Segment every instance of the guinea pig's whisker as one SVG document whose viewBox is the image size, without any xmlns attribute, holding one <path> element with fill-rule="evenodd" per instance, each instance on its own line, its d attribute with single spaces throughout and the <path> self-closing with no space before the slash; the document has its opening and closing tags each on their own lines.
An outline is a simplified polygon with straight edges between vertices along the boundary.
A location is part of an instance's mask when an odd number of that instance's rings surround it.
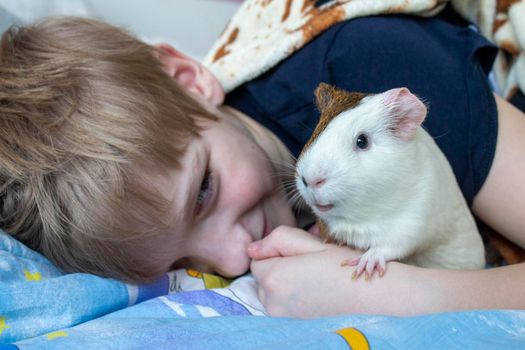
<svg viewBox="0 0 525 350">
<path fill-rule="evenodd" d="M 433 137 L 434 140 L 440 139 L 440 138 L 444 137 L 450 133 L 447 131 L 439 135 Z"/>
<path fill-rule="evenodd" d="M 293 171 L 295 171 L 295 166 L 297 159 L 292 155 L 290 155 L 290 159 L 281 159 L 277 160 L 273 159 L 269 159 L 270 161 L 276 168 L 281 169 L 289 169 Z"/>
<path fill-rule="evenodd" d="M 287 184 L 283 184 L 282 186 L 282 190 L 286 193 L 288 197 L 292 197 L 292 195 L 299 195 L 300 197 L 300 194 L 296 187 L 295 188 L 295 183 L 291 183 Z"/>
<path fill-rule="evenodd" d="M 301 211 L 303 209 L 308 207 L 306 203 L 303 198 L 298 191 L 296 191 L 290 196 L 289 201 L 289 202 L 292 207 L 297 209 L 297 211 Z"/>
<path fill-rule="evenodd" d="M 282 184 L 290 188 L 295 187 L 295 178 L 291 177 L 287 177 L 283 179 Z"/>
</svg>

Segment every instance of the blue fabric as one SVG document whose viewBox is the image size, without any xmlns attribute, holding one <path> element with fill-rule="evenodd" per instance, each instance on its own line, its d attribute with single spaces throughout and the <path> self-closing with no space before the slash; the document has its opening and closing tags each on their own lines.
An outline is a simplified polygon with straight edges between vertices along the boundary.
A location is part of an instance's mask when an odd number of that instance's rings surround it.
<svg viewBox="0 0 525 350">
<path fill-rule="evenodd" d="M 497 50 L 471 27 L 462 23 L 452 24 L 439 18 L 424 18 L 405 16 L 380 16 L 350 20 L 331 27 L 307 45 L 270 71 L 236 89 L 227 96 L 226 103 L 252 117 L 270 129 L 297 155 L 305 144 L 318 121 L 319 115 L 314 104 L 313 92 L 320 82 L 329 83 L 350 91 L 377 93 L 396 87 L 406 86 L 427 103 L 430 112 L 423 125 L 433 137 L 450 162 L 465 197 L 470 204 L 484 182 L 493 160 L 497 134 L 497 112 L 487 75 Z"/>
<path fill-rule="evenodd" d="M 55 267 L 43 256 L 33 251 L 0 230 L 0 342 L 13 342 L 18 340 L 36 336 L 62 328 L 69 327 L 93 319 L 135 303 L 167 293 L 168 289 L 165 277 L 160 282 L 139 286 L 128 285 L 115 280 L 103 278 L 88 274 L 65 274 Z"/>
<path fill-rule="evenodd" d="M 405 318 L 370 315 L 351 315 L 304 320 L 285 318 L 254 316 L 239 302 L 220 293 L 220 289 L 183 292 L 165 295 L 166 279 L 144 286 L 128 286 L 120 282 L 85 274 L 63 274 L 44 258 L 0 231 L 0 350 L 25 349 L 221 349 L 277 348 L 294 349 L 348 349 L 362 340 L 373 349 L 447 349 L 451 348 L 500 349 L 516 349 L 525 344 L 525 311 L 479 311 L 447 313 Z M 148 296 L 153 298 L 138 304 L 130 305 Z M 340 330 L 351 331 L 351 335 L 341 336 Z"/>
<path fill-rule="evenodd" d="M 452 349 L 456 348 L 477 349 L 517 349 L 525 343 L 525 335 L 522 326 L 525 315 L 524 311 L 481 311 L 435 314 L 426 316 L 404 318 L 366 315 L 355 315 L 302 320 L 287 318 L 228 315 L 230 310 L 220 301 L 215 305 L 217 312 L 227 316 L 213 317 L 202 317 L 197 307 L 195 292 L 184 292 L 177 295 L 180 310 L 185 310 L 185 315 L 176 312 L 161 299 L 173 299 L 172 295 L 151 300 L 60 332 L 58 336 L 51 339 L 47 336 L 22 341 L 15 344 L 22 349 L 175 349 L 350 349 L 355 337 L 344 338 L 335 332 L 342 329 L 353 328 L 366 340 L 371 349 Z M 207 290 L 198 295 L 212 301 L 213 291 Z M 189 303 L 183 305 L 186 296 Z"/>
<path fill-rule="evenodd" d="M 148 284 L 144 284 L 140 285 L 137 289 L 137 297 L 134 303 L 141 303 L 141 302 L 158 296 L 166 293 L 169 289 L 169 285 L 170 281 L 167 275 L 163 275 L 160 279 Z"/>
</svg>

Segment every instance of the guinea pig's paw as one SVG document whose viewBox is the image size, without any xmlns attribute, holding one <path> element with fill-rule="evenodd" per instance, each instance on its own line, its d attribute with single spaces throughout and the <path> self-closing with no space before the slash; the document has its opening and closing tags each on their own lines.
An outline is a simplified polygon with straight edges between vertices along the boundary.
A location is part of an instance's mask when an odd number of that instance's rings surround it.
<svg viewBox="0 0 525 350">
<path fill-rule="evenodd" d="M 364 272 L 366 281 L 371 278 L 376 270 L 381 278 L 384 276 L 386 269 L 386 261 L 384 256 L 378 251 L 373 249 L 369 249 L 369 250 L 357 258 L 344 260 L 341 264 L 341 266 L 356 266 L 356 267 L 352 275 L 352 279 L 355 280 L 359 278 Z"/>
</svg>

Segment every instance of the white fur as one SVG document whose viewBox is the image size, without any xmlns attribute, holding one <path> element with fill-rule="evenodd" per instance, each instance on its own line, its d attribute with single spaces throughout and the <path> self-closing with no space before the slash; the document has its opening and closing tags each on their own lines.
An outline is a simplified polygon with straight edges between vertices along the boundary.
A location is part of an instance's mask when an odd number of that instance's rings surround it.
<svg viewBox="0 0 525 350">
<path fill-rule="evenodd" d="M 391 129 L 390 111 L 384 102 L 384 94 L 364 98 L 357 107 L 343 112 L 332 120 L 326 128 L 301 156 L 297 165 L 296 186 L 304 199 L 327 225 L 331 233 L 336 240 L 364 250 L 372 250 L 387 260 L 402 260 L 419 266 L 474 269 L 484 267 L 484 247 L 474 221 L 448 162 L 432 138 L 419 125 L 412 140 L 404 141 L 394 135 Z M 355 142 L 357 136 L 363 132 L 369 135 L 370 148 L 366 150 L 356 149 Z M 301 177 L 309 181 L 316 179 L 326 179 L 320 187 L 304 186 Z M 323 205 L 334 204 L 331 210 L 322 212 L 315 207 L 315 203 Z"/>
</svg>

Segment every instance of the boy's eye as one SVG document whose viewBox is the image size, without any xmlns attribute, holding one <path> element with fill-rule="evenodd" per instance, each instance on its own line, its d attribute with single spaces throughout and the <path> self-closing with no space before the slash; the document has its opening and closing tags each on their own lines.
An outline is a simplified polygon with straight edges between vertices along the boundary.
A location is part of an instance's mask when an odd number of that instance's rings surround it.
<svg viewBox="0 0 525 350">
<path fill-rule="evenodd" d="M 211 171 L 207 170 L 201 184 L 197 197 L 196 208 L 195 207 L 196 215 L 198 215 L 199 214 L 205 205 L 211 197 L 212 191 L 212 182 Z"/>
</svg>

